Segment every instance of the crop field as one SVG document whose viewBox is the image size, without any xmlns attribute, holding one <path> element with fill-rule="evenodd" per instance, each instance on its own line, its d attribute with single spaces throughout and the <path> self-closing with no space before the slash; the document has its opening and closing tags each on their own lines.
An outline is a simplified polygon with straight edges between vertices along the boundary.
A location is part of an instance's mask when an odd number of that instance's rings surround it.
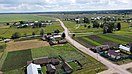
<svg viewBox="0 0 132 74">
<path fill-rule="evenodd" d="M 1 13 L 0 18 L 0 23 L 10 22 L 14 22 L 25 21 L 37 21 L 50 20 L 56 20 L 53 18 L 49 17 L 41 16 L 30 14 L 4 14 L 2 15 Z"/>
<path fill-rule="evenodd" d="M 102 35 L 104 36 L 112 38 L 126 42 L 132 42 L 132 36 L 131 38 L 132 35 L 123 35 L 111 34 L 105 34 L 107 35 Z"/>
<path fill-rule="evenodd" d="M 9 52 L 2 67 L 2 71 L 6 72 L 3 74 L 12 74 L 18 72 L 21 74 L 23 74 L 23 69 L 25 68 L 23 68 L 26 64 L 26 62 L 33 59 L 33 58 L 48 57 L 46 56 L 51 57 L 58 57 L 60 55 L 67 61 L 76 60 L 81 61 L 79 62 L 83 65 L 83 69 L 73 72 L 73 74 L 79 73 L 81 74 L 88 73 L 92 74 L 96 74 L 96 72 L 99 72 L 106 69 L 106 67 L 102 64 L 96 60 L 89 56 L 84 54 L 77 50 L 75 50 L 77 49 L 69 44 L 67 44 L 62 46 L 58 46 L 48 47 L 50 46 L 45 47 L 37 48 L 26 50 L 17 51 Z"/>
<path fill-rule="evenodd" d="M 31 51 L 29 50 L 21 50 L 23 51 L 19 51 L 9 52 L 2 66 L 2 71 L 7 71 L 17 69 L 25 66 L 28 60 L 32 60 L 32 58 Z"/>
<path fill-rule="evenodd" d="M 117 46 L 119 44 L 127 44 L 131 42 L 132 42 L 132 38 L 131 37 L 130 39 L 131 35 L 127 36 L 114 34 L 99 34 L 95 35 L 84 35 L 80 36 L 82 35 L 77 35 L 74 39 L 83 45 L 89 48 L 90 47 L 98 46 L 102 45 Z"/>
</svg>

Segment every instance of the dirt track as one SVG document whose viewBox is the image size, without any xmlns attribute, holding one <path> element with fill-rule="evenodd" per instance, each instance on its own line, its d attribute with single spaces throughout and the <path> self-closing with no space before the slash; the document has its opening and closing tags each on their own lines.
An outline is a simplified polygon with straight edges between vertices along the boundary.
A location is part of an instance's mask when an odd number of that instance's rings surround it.
<svg viewBox="0 0 132 74">
<path fill-rule="evenodd" d="M 13 51 L 24 50 L 28 49 L 41 47 L 45 46 L 49 46 L 49 43 L 45 41 L 33 40 L 25 40 L 27 41 L 22 41 L 16 42 L 12 41 L 8 43 L 7 42 L 7 46 L 6 50 L 9 51 Z"/>
</svg>

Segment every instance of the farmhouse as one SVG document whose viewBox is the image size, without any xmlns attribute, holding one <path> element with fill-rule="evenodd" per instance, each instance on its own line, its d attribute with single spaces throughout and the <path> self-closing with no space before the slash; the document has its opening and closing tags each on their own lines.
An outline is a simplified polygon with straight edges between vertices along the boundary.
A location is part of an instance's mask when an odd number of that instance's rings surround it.
<svg viewBox="0 0 132 74">
<path fill-rule="evenodd" d="M 41 67 L 42 66 L 38 65 L 32 63 L 28 65 L 27 68 L 27 74 L 42 74 Z"/>
</svg>

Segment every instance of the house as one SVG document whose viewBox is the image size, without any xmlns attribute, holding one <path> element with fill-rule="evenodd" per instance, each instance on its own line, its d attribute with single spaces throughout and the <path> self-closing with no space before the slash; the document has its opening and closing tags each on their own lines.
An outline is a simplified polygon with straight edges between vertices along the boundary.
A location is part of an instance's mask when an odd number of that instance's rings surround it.
<svg viewBox="0 0 132 74">
<path fill-rule="evenodd" d="M 54 65 L 50 64 L 48 64 L 47 67 L 47 74 L 56 74 L 56 67 Z"/>
<path fill-rule="evenodd" d="M 104 45 L 100 46 L 97 46 L 89 49 L 95 52 L 99 51 L 100 52 L 108 50 L 110 48 L 109 45 Z"/>
<path fill-rule="evenodd" d="M 119 47 L 121 50 L 125 50 L 126 52 L 130 52 L 130 46 L 128 45 L 119 45 Z"/>
<path fill-rule="evenodd" d="M 108 51 L 108 55 L 113 58 L 117 59 L 120 58 L 120 50 L 115 50 L 109 49 Z"/>
<path fill-rule="evenodd" d="M 44 57 L 44 58 L 35 59 L 31 62 L 33 63 L 36 64 L 44 65 L 49 64 L 58 65 L 60 63 L 58 59 L 54 58 L 53 58 Z"/>
<path fill-rule="evenodd" d="M 41 67 L 42 66 L 38 65 L 32 63 L 28 65 L 27 68 L 27 74 L 42 74 Z"/>
</svg>

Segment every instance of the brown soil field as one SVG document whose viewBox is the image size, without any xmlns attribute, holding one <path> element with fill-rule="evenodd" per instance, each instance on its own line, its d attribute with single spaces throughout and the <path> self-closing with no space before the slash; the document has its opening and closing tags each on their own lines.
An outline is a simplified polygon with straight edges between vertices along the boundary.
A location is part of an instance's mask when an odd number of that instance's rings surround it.
<svg viewBox="0 0 132 74">
<path fill-rule="evenodd" d="M 29 40 L 16 42 L 12 41 L 8 43 L 7 44 L 6 50 L 8 51 L 12 51 L 25 50 L 33 48 L 37 48 L 46 46 L 50 46 L 48 42 L 46 41 L 42 41 L 35 39 L 37 40 Z"/>
</svg>

